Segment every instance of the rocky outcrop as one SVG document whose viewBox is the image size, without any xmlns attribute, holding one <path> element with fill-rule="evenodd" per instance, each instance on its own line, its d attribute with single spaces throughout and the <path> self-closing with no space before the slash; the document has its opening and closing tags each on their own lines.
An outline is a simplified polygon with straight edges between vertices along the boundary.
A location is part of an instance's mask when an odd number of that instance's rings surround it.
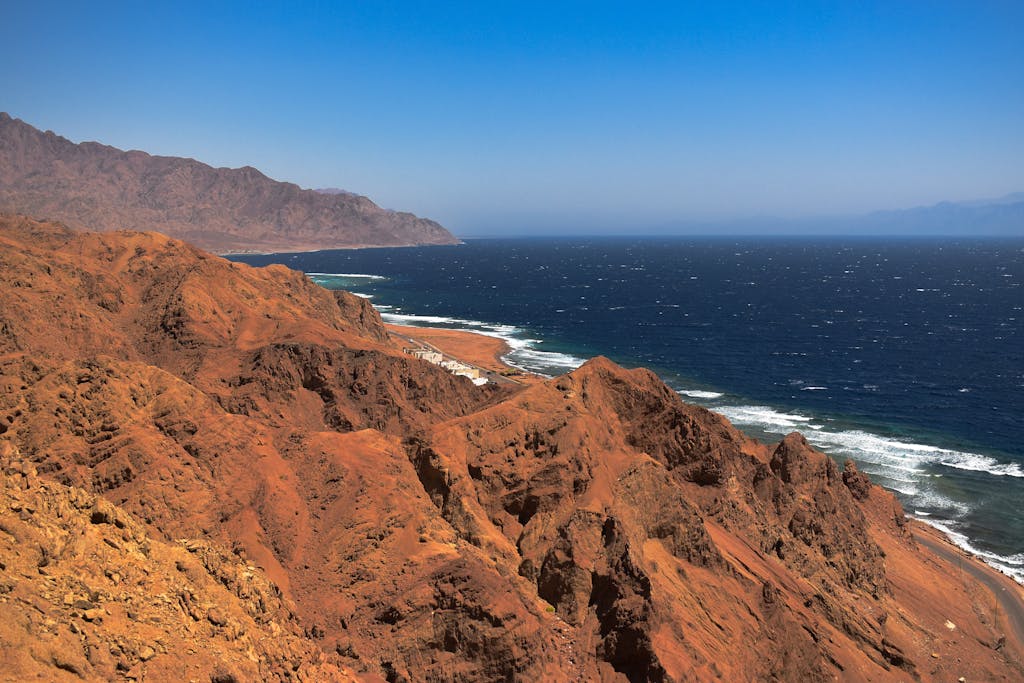
<svg viewBox="0 0 1024 683">
<path fill-rule="evenodd" d="M 4 664 L 0 680 L 173 681 L 357 681 L 354 673 L 330 661 L 305 635 L 290 603 L 258 568 L 208 541 L 198 539 L 167 542 L 154 538 L 131 515 L 92 494 L 39 478 L 33 465 L 7 444 L 0 443 L 0 651 Z"/>
<path fill-rule="evenodd" d="M 391 347 L 376 312 L 355 296 L 330 294 L 284 268 L 252 269 L 213 258 L 157 235 L 84 235 L 21 219 L 11 219 L 0 233 L 9 280 L 26 284 L 0 289 L 15 326 L 0 364 L 0 438 L 18 443 L 26 458 L 48 478 L 100 494 L 140 517 L 158 538 L 204 537 L 225 545 L 262 568 L 296 603 L 310 640 L 357 669 L 396 679 L 451 678 L 549 677 L 558 667 L 557 621 L 517 577 L 459 538 L 430 502 L 400 440 L 432 424 L 476 410 L 506 395 L 495 387 L 478 387 Z M 111 311 L 82 281 L 99 272 L 110 292 L 118 292 L 121 304 Z"/>
<path fill-rule="evenodd" d="M 79 230 L 156 230 L 213 251 L 298 251 L 365 246 L 392 246 L 422 244 L 454 244 L 459 242 L 438 223 L 409 214 L 381 209 L 368 198 L 350 193 L 323 193 L 270 179 L 251 166 L 238 169 L 216 168 L 187 158 L 152 156 L 140 151 L 124 151 L 94 142 L 76 144 L 49 131 L 43 132 L 0 111 L 0 212 L 22 213 L 63 222 Z"/>
<path fill-rule="evenodd" d="M 434 423 L 474 411 L 508 394 L 495 384 L 486 385 L 481 389 L 470 389 L 464 380 L 432 365 L 427 365 L 408 356 L 400 357 L 373 350 L 330 349 L 316 344 L 279 343 L 266 346 L 243 356 L 239 374 L 227 380 L 234 391 L 221 401 L 231 412 L 264 415 L 273 413 L 272 405 L 291 404 L 290 396 L 314 394 L 319 400 L 323 428 L 342 432 L 370 428 L 391 434 L 402 435 L 421 432 Z M 286 417 L 294 424 L 311 416 L 298 414 Z"/>
<path fill-rule="evenodd" d="M 162 653 L 183 648 L 190 656 L 186 677 L 257 680 L 287 675 L 313 681 L 354 674 L 393 680 L 895 680 L 1018 679 L 1023 648 L 984 586 L 916 544 L 899 503 L 848 463 L 842 470 L 795 433 L 773 446 L 755 443 L 718 415 L 685 403 L 648 370 L 626 370 L 601 357 L 565 376 L 516 388 L 479 387 L 400 353 L 365 300 L 326 292 L 284 267 L 241 267 L 156 234 L 86 234 L 16 217 L 0 221 L 0 440 L 19 450 L 4 472 L 35 498 L 0 501 L 1 586 L 18 581 L 5 636 L 18 652 L 17 672 L 60 679 L 72 667 L 88 679 L 161 672 Z M 166 556 L 191 596 L 168 605 L 136 591 L 128 576 L 165 576 L 163 566 L 142 565 L 141 538 Z M 60 649 L 88 635 L 115 659 L 53 659 L 50 634 L 58 634 Z M 119 620 L 121 602 L 154 610 L 136 636 Z M 74 570 L 90 591 L 79 590 L 66 578 L 46 580 L 49 565 Z M 107 610 L 84 622 L 75 599 Z"/>
<path fill-rule="evenodd" d="M 898 522 L 903 514 L 893 496 L 870 484 L 871 516 L 865 513 L 862 475 L 848 467 L 845 480 L 834 463 L 795 433 L 771 450 L 744 437 L 722 417 L 683 402 L 647 370 L 626 371 L 603 359 L 595 359 L 568 375 L 531 388 L 496 405 L 435 427 L 428 444 L 416 444 L 414 461 L 422 463 L 421 477 L 445 518 L 465 538 L 513 566 L 576 632 L 576 648 L 585 653 L 594 676 L 635 680 L 831 680 L 836 676 L 899 679 L 932 658 L 885 620 L 897 603 L 887 579 L 886 557 L 917 553 Z"/>
</svg>

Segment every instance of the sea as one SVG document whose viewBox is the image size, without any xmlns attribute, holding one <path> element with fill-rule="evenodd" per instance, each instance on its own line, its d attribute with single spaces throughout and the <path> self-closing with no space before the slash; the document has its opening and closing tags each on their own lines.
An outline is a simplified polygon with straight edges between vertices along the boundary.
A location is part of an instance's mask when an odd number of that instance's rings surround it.
<svg viewBox="0 0 1024 683">
<path fill-rule="evenodd" d="M 848 458 L 899 498 L 910 515 L 942 530 L 956 543 L 1024 584 L 1024 239 L 951 239 L 803 238 L 572 238 L 474 239 L 457 246 L 319 251 L 313 253 L 231 256 L 254 265 L 281 263 L 303 271 L 318 284 L 368 297 L 388 323 L 470 330 L 506 340 L 508 364 L 550 376 L 573 370 L 590 357 L 603 354 L 626 367 L 650 367 L 685 400 L 724 414 L 741 430 L 770 443 L 795 430 L 841 463 Z"/>
</svg>

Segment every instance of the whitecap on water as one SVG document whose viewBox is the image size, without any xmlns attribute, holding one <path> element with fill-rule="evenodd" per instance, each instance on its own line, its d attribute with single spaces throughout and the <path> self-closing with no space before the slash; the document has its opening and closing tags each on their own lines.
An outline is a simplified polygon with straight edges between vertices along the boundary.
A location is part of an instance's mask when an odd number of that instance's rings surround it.
<svg viewBox="0 0 1024 683">
<path fill-rule="evenodd" d="M 754 427 L 768 433 L 785 434 L 794 430 L 801 430 L 809 442 L 839 460 L 850 458 L 861 464 L 861 468 L 884 486 L 903 495 L 910 505 L 947 516 L 960 517 L 971 511 L 970 503 L 954 499 L 937 488 L 944 468 L 975 472 L 997 477 L 1024 477 L 1024 470 L 1019 463 L 1002 462 L 988 455 L 955 450 L 880 435 L 857 429 L 835 430 L 815 423 L 813 418 L 803 415 L 778 411 L 765 406 L 725 406 L 714 408 L 738 426 Z"/>
<path fill-rule="evenodd" d="M 785 434 L 798 428 L 816 427 L 812 423 L 812 418 L 794 413 L 785 413 L 774 410 L 766 406 L 721 406 L 714 409 L 724 415 L 737 425 L 744 425 L 755 426 L 769 433 Z"/>
<path fill-rule="evenodd" d="M 501 339 L 508 345 L 509 350 L 501 360 L 514 367 L 546 376 L 552 376 L 573 370 L 583 364 L 586 360 L 570 354 L 543 350 L 536 347 L 544 341 L 523 336 L 526 331 L 516 326 L 443 316 L 419 315 L 392 312 L 378 306 L 382 319 L 388 323 L 410 326 L 443 326 L 447 328 L 462 330 Z"/>
<path fill-rule="evenodd" d="M 388 278 L 380 275 L 357 273 L 334 273 L 312 272 L 307 272 L 306 275 L 313 279 L 319 278 L 330 279 L 358 279 L 381 280 L 387 280 Z"/>
<path fill-rule="evenodd" d="M 1024 583 L 1024 553 L 1017 553 L 1009 556 L 1005 556 L 983 550 L 972 544 L 967 536 L 959 532 L 954 528 L 955 522 L 921 517 L 920 521 L 937 529 L 943 533 L 956 545 L 974 555 L 979 557 L 988 564 L 999 571 L 1011 577 L 1019 583 Z"/>
<path fill-rule="evenodd" d="M 723 394 L 718 392 L 692 389 L 684 389 L 680 390 L 677 390 L 677 393 L 690 397 L 700 399 L 711 400 L 723 397 Z"/>
</svg>

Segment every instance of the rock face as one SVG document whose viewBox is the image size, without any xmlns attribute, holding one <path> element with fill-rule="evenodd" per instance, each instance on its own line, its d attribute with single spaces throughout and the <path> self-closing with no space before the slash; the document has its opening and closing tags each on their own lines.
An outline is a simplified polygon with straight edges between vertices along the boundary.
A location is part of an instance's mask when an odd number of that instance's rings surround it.
<svg viewBox="0 0 1024 683">
<path fill-rule="evenodd" d="M 772 447 L 748 439 L 720 415 L 684 403 L 650 371 L 627 371 L 601 357 L 560 378 L 517 389 L 480 387 L 399 353 L 372 308 L 356 297 L 329 293 L 281 266 L 259 269 L 233 264 L 157 234 L 83 234 L 19 217 L 0 221 L 0 443 L 8 444 L 4 501 L 0 501 L 0 586 L 12 585 L 0 617 L 0 651 L 29 652 L 17 660 L 25 674 L 72 675 L 115 678 L 160 663 L 163 653 L 199 638 L 186 678 L 253 680 L 277 676 L 286 661 L 300 681 L 352 675 L 402 680 L 671 680 L 1020 680 L 1022 645 L 983 586 L 917 545 L 898 502 L 848 463 L 842 470 L 795 433 Z M 194 596 L 169 606 L 128 590 L 139 563 L 167 557 L 147 570 L 158 584 L 169 561 Z M 98 638 L 113 660 L 54 660 L 52 638 Z M 112 615 L 146 621 L 146 637 L 133 640 Z M 47 579 L 48 566 L 76 570 L 89 595 L 66 578 Z M 120 611 L 129 602 L 154 610 L 149 620 Z M 160 553 L 139 557 L 140 537 Z M 260 591 L 239 588 L 250 574 Z"/>
<path fill-rule="evenodd" d="M 215 168 L 187 158 L 153 156 L 139 151 L 124 151 L 94 142 L 75 144 L 51 132 L 43 132 L 0 111 L 0 212 L 16 212 L 64 222 L 74 228 L 106 231 L 123 229 L 156 230 L 212 251 L 300 251 L 362 246 L 395 246 L 421 244 L 454 244 L 459 242 L 438 223 L 406 213 L 384 210 L 363 196 L 342 192 L 327 194 L 272 180 L 250 166 L 238 169 Z"/>
<path fill-rule="evenodd" d="M 3 656 L 2 680 L 74 680 L 107 681 L 121 679 L 161 681 L 202 680 L 355 681 L 355 673 L 325 662 L 325 655 L 305 636 L 291 604 L 257 567 L 203 539 L 165 542 L 151 537 L 143 525 L 100 497 L 38 477 L 34 465 L 22 459 L 11 445 L 0 442 L 0 607 L 0 646 Z"/>
</svg>

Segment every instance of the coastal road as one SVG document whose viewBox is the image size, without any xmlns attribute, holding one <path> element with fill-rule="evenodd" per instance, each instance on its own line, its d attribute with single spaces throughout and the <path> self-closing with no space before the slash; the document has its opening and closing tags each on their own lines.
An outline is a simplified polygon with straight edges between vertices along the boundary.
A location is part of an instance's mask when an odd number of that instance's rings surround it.
<svg viewBox="0 0 1024 683">
<path fill-rule="evenodd" d="M 1009 633 L 1005 634 L 1008 640 L 1012 639 L 1019 644 L 1024 645 L 1024 600 L 1021 596 L 1021 589 L 1013 580 L 997 572 L 970 555 L 963 552 L 946 542 L 940 541 L 922 533 L 915 533 L 914 537 L 916 541 L 952 565 L 960 567 L 988 588 L 994 595 L 1005 617 Z"/>
</svg>

